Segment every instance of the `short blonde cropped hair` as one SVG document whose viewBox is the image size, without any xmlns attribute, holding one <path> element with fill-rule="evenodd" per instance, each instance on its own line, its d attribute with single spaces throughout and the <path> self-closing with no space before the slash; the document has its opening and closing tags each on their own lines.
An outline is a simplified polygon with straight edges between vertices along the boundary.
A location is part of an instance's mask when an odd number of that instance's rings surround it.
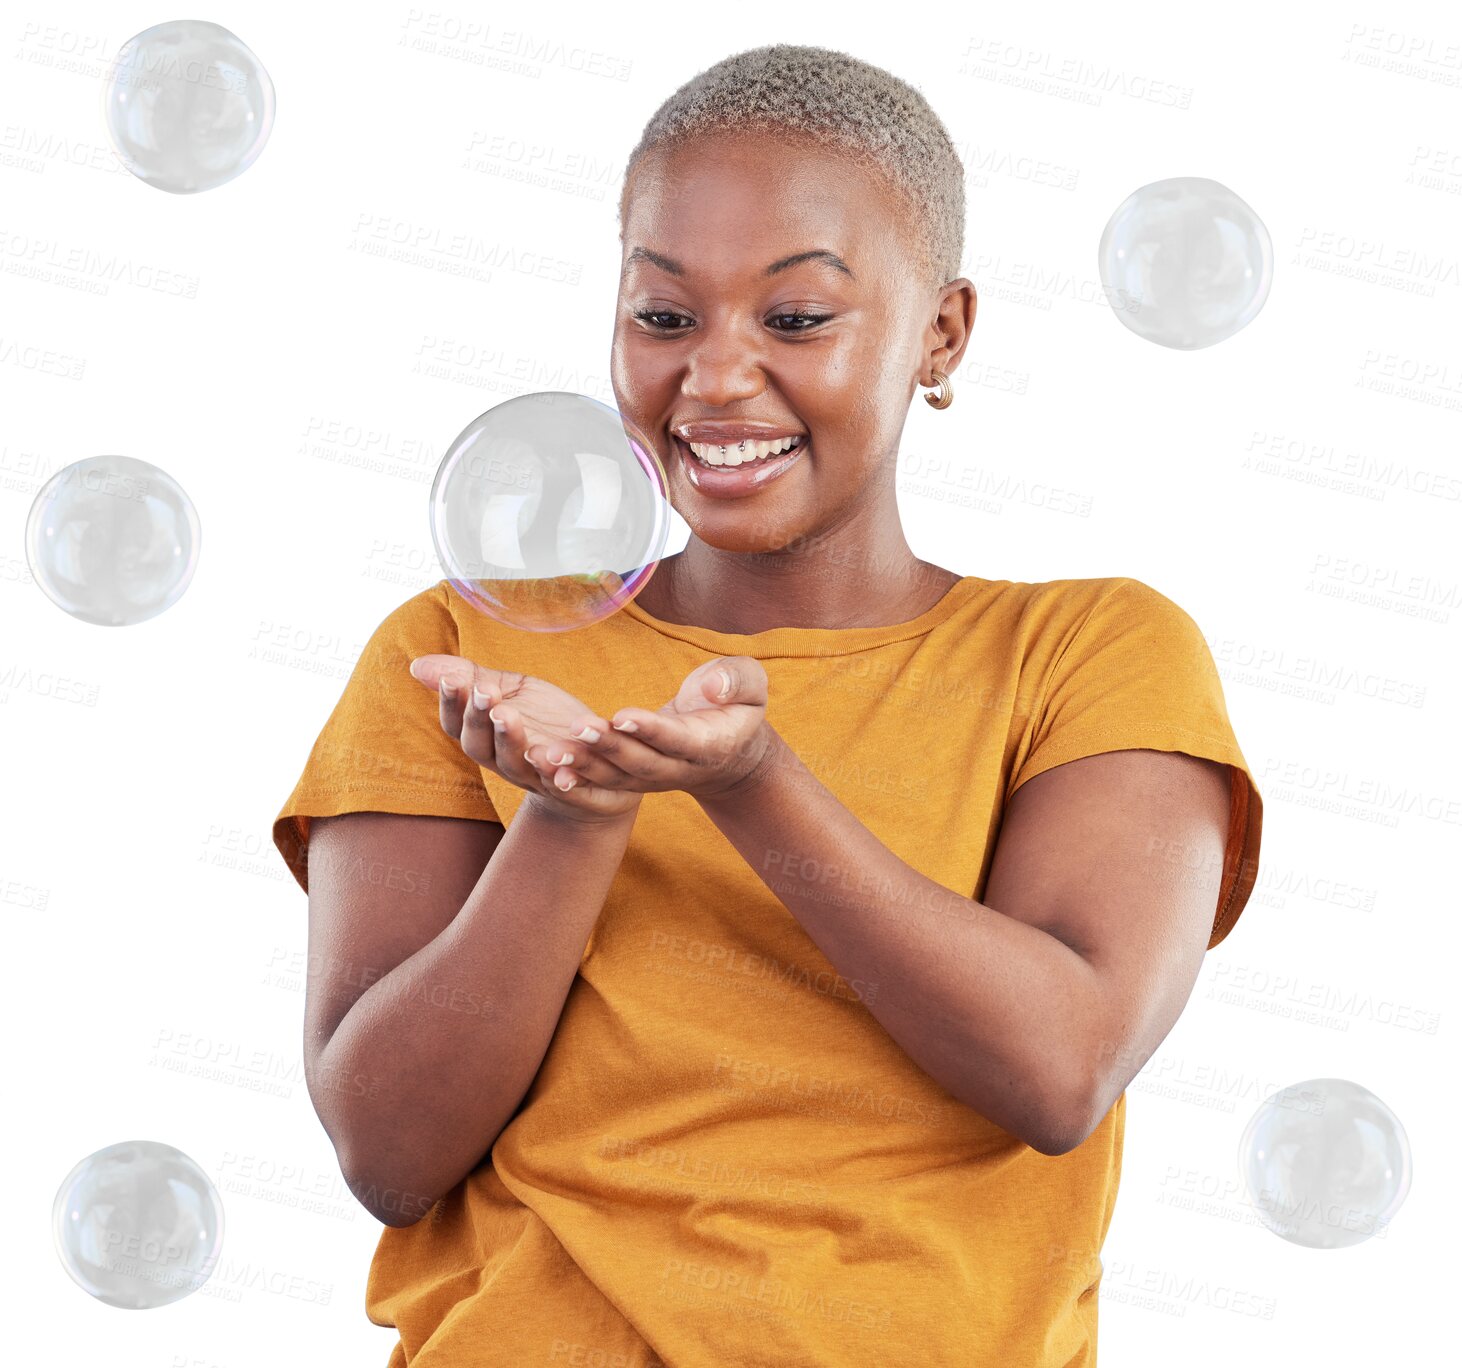
<svg viewBox="0 0 1462 1368">
<path fill-rule="evenodd" d="M 780 132 L 792 140 L 837 151 L 882 176 L 910 206 L 911 253 L 917 277 L 936 289 L 958 276 L 963 248 L 965 205 L 963 166 L 944 125 L 920 92 L 885 70 L 842 52 L 816 46 L 773 44 L 738 52 L 701 72 L 670 95 L 651 117 L 628 160 L 619 203 L 620 236 L 633 171 L 650 150 L 680 146 L 704 133 L 750 130 Z"/>
</svg>

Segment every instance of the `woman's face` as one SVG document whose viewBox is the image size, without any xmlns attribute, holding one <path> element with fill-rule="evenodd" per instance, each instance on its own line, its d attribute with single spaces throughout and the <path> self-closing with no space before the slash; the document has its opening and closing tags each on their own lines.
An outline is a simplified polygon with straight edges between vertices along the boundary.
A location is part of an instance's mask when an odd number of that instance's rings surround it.
<svg viewBox="0 0 1462 1368">
<path fill-rule="evenodd" d="M 918 282 L 903 202 L 878 177 L 849 160 L 778 137 L 741 133 L 705 136 L 678 150 L 649 153 L 635 170 L 624 210 L 622 270 L 612 350 L 612 380 L 619 411 L 653 443 L 667 470 L 671 502 L 701 541 L 734 553 L 777 549 L 865 516 L 897 518 L 894 459 L 915 384 L 932 382 L 930 366 L 952 371 L 964 349 L 974 305 L 973 289 L 933 291 Z M 708 491 L 718 472 L 703 473 L 681 439 L 681 426 L 743 424 L 762 429 L 765 435 L 802 434 L 799 450 L 743 464 L 734 476 L 719 472 L 719 497 Z M 710 431 L 710 443 L 738 452 L 735 435 Z M 823 256 L 787 261 L 813 251 L 833 254 L 843 265 Z"/>
</svg>

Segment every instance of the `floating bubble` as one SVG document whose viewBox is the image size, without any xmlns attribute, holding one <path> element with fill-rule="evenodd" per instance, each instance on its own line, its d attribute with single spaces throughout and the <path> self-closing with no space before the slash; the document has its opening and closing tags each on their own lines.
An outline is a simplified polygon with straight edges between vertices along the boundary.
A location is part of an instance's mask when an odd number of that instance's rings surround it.
<svg viewBox="0 0 1462 1368">
<path fill-rule="evenodd" d="M 1240 1166 L 1258 1216 L 1270 1230 L 1293 1243 L 1312 1248 L 1342 1248 L 1360 1243 L 1383 1229 L 1403 1203 L 1411 1182 L 1411 1157 L 1408 1139 L 1398 1118 L 1385 1103 L 1362 1086 L 1343 1079 L 1321 1078 L 1293 1084 L 1260 1105 L 1245 1130 L 1239 1149 Z"/>
<path fill-rule="evenodd" d="M 1100 240 L 1098 259 L 1100 276 L 1114 311 L 1125 326 L 1150 341 L 1176 349 L 1198 349 L 1224 340 L 1251 322 L 1266 301 L 1272 279 L 1273 255 L 1269 233 L 1252 209 L 1226 186 L 1202 177 L 1180 177 L 1152 183 L 1133 192 L 1110 217 Z"/>
<path fill-rule="evenodd" d="M 270 77 L 254 53 L 228 29 L 203 20 L 174 20 L 145 29 L 126 42 L 113 60 L 103 92 L 105 121 L 112 142 L 127 169 L 146 183 L 172 193 L 192 193 L 213 188 L 239 176 L 259 157 L 271 132 L 276 99 Z"/>
<path fill-rule="evenodd" d="M 53 1230 L 58 1256 L 74 1281 L 97 1300 L 125 1309 L 149 1309 L 175 1302 L 201 1287 L 213 1272 L 223 1241 L 223 1210 L 220 1195 L 204 1170 L 186 1154 L 162 1142 L 135 1140 L 111 1145 L 81 1160 L 61 1183 L 53 1208 Z"/>
<path fill-rule="evenodd" d="M 666 543 L 670 513 L 664 468 L 650 443 L 611 406 L 573 392 L 543 392 L 511 398 L 480 415 L 451 443 L 437 471 L 430 497 L 432 536 L 441 565 L 457 591 L 482 612 L 510 626 L 537 632 L 570 631 L 606 618 L 641 591 L 658 563 Z"/>
<path fill-rule="evenodd" d="M 106 455 L 81 460 L 60 470 L 39 490 L 28 515 L 26 547 L 30 569 L 41 589 L 60 607 L 82 621 L 104 626 L 131 625 L 158 615 L 179 599 L 194 577 L 201 541 L 200 521 L 190 498 L 168 474 L 150 463 L 126 456 Z"/>
</svg>

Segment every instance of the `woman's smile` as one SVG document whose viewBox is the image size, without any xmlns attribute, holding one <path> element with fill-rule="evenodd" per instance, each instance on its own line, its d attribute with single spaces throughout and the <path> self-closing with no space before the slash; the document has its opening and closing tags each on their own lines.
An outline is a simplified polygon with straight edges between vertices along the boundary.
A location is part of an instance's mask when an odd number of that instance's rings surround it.
<svg viewBox="0 0 1462 1368">
<path fill-rule="evenodd" d="M 728 455 L 735 454 L 742 458 L 738 464 L 715 465 L 701 459 L 682 438 L 672 433 L 672 439 L 682 466 L 692 485 L 707 496 L 717 498 L 738 498 L 754 493 L 789 470 L 801 460 L 811 441 L 806 436 L 799 436 L 790 450 L 764 455 L 755 452 L 777 444 L 746 444 L 752 453 L 749 459 L 745 452 L 736 452 L 737 443 L 726 443 Z M 703 451 L 713 449 L 719 454 L 719 444 L 697 444 Z"/>
</svg>

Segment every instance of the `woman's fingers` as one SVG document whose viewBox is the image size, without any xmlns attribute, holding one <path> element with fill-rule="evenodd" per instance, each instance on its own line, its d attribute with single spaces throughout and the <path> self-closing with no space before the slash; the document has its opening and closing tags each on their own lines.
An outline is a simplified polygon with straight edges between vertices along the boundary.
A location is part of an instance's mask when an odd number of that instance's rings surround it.
<svg viewBox="0 0 1462 1368">
<path fill-rule="evenodd" d="M 429 656 L 412 661 L 411 673 L 424 683 L 434 674 L 438 674 L 439 716 L 442 731 L 460 742 L 464 753 L 478 765 L 488 768 L 521 787 L 537 788 L 537 772 L 522 759 L 521 721 L 515 711 L 510 714 L 499 710 L 503 708 L 498 672 L 467 664 L 455 657 Z M 491 715 L 496 710 L 503 724 L 495 725 Z"/>
<path fill-rule="evenodd" d="M 600 783 L 602 787 L 610 786 L 601 782 L 608 774 L 609 767 L 592 754 L 586 746 L 550 737 L 530 749 L 533 761 L 548 781 L 563 792 L 580 783 Z"/>
<path fill-rule="evenodd" d="M 511 703 L 501 703 L 492 709 L 493 714 L 506 720 L 506 730 L 498 733 L 509 756 L 521 755 L 524 765 L 546 785 L 563 792 L 586 783 L 608 788 L 621 787 L 625 776 L 612 765 L 595 755 L 592 747 L 581 739 L 569 740 L 525 724 Z M 587 716 L 573 725 L 575 733 L 585 728 L 602 733 L 609 725 L 602 719 Z"/>
<path fill-rule="evenodd" d="M 463 676 L 459 673 L 453 674 L 443 673 L 438 685 L 440 725 L 448 735 L 460 739 L 464 721 L 464 703 Z"/>
<path fill-rule="evenodd" d="M 551 785 L 562 793 L 575 786 L 570 783 L 555 783 L 560 767 L 549 759 L 549 755 L 556 756 L 562 752 L 562 743 L 534 728 L 530 728 L 510 704 L 503 704 L 493 710 L 497 717 L 505 719 L 506 729 L 499 734 L 525 773 L 532 776 L 531 786 Z M 564 774 L 565 781 L 572 777 Z"/>
<path fill-rule="evenodd" d="M 526 677 L 484 667 L 464 658 L 444 655 L 417 656 L 410 664 L 410 673 L 425 686 L 436 680 L 441 727 L 458 742 L 471 760 L 525 790 L 564 794 L 575 788 L 586 789 L 596 784 L 605 789 L 627 788 L 625 772 L 600 756 L 582 738 L 566 741 L 524 716 L 507 694 L 520 689 Z M 606 719 L 581 715 L 573 724 L 575 732 L 585 727 L 605 735 L 610 729 Z"/>
<path fill-rule="evenodd" d="M 491 694 L 494 699 L 502 696 L 505 691 L 521 686 L 526 679 L 524 675 L 483 666 L 465 657 L 436 653 L 413 658 L 408 665 L 409 673 L 422 685 L 440 693 L 442 683 L 452 681 L 464 704 L 469 701 L 467 690 L 474 684 Z"/>
<path fill-rule="evenodd" d="M 542 792 L 543 788 L 541 772 L 528 760 L 527 753 L 531 748 L 524 718 L 512 705 L 499 700 L 480 712 L 481 724 L 493 740 L 488 745 L 494 758 L 493 767 L 504 777 L 525 790 Z"/>
<path fill-rule="evenodd" d="M 489 716 L 490 711 L 501 699 L 484 680 L 478 679 L 463 688 L 463 726 L 460 738 L 464 752 L 480 765 L 500 771 L 501 758 L 497 751 L 495 730 Z"/>
<path fill-rule="evenodd" d="M 571 770 L 580 781 L 600 788 L 613 790 L 644 791 L 644 780 L 656 777 L 665 768 L 666 760 L 647 747 L 636 744 L 636 754 L 632 757 L 627 754 L 629 746 L 613 746 L 608 737 L 619 737 L 602 718 L 585 717 L 571 725 L 572 739 L 567 741 L 551 738 L 532 752 L 541 770 L 552 780 L 559 772 Z"/>
<path fill-rule="evenodd" d="M 442 678 L 449 676 L 459 679 L 470 676 L 475 672 L 483 672 L 481 668 L 465 657 L 439 653 L 432 653 L 413 658 L 408 665 L 409 673 L 426 687 L 437 689 Z M 499 673 L 494 670 L 485 673 Z"/>
<path fill-rule="evenodd" d="M 441 724 L 445 732 L 459 741 L 465 754 L 477 764 L 490 769 L 521 787 L 536 787 L 536 773 L 521 759 L 522 747 L 516 735 L 522 724 L 514 712 L 509 723 L 500 694 L 485 676 L 496 672 L 478 670 L 474 677 L 460 672 L 443 674 L 439 686 Z M 492 715 L 495 711 L 502 722 L 495 725 Z"/>
</svg>

